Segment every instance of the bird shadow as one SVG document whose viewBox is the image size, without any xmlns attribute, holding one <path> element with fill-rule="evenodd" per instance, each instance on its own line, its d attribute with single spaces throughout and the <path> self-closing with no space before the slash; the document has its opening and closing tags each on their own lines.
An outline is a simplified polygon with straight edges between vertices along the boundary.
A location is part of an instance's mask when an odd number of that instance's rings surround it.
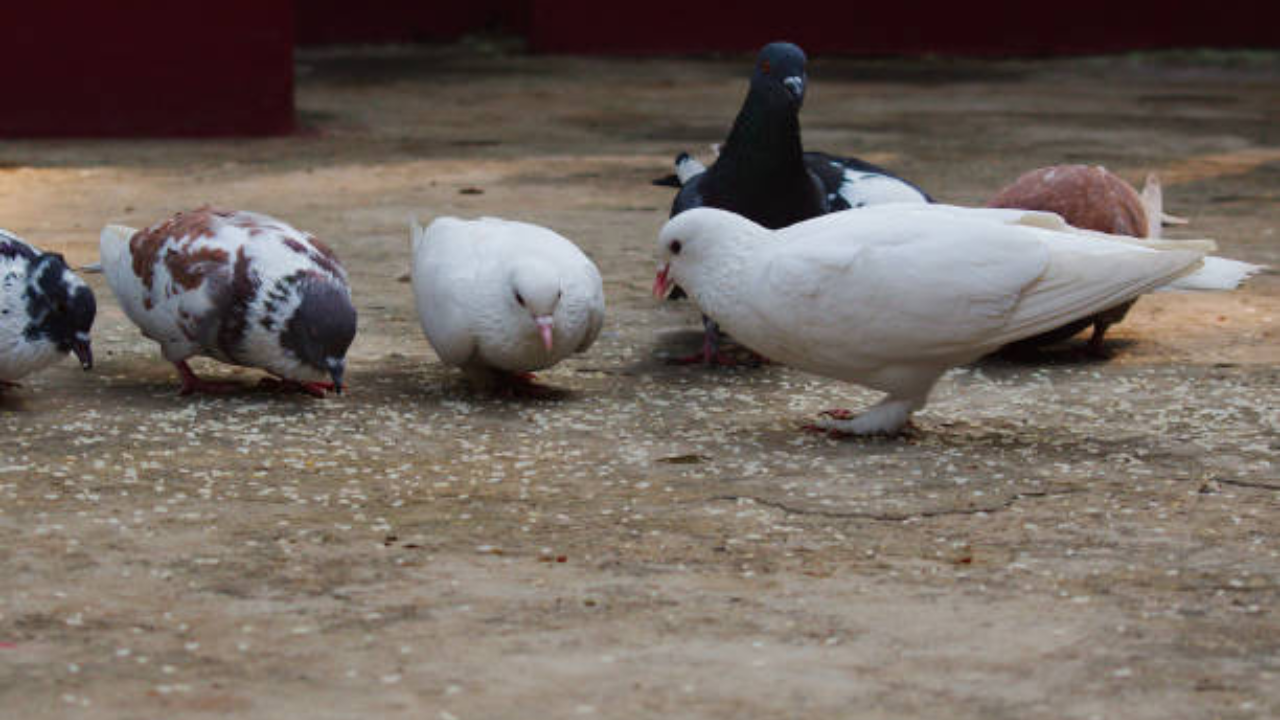
<svg viewBox="0 0 1280 720">
<path fill-rule="evenodd" d="M 1135 340 L 1123 338 L 1107 339 L 1101 354 L 1092 350 L 1085 341 L 1059 343 L 1049 346 L 1037 348 L 1003 348 L 976 361 L 973 365 L 987 369 L 1024 369 L 1030 367 L 1049 367 L 1103 365 L 1130 350 L 1138 344 Z"/>
<path fill-rule="evenodd" d="M 725 334 L 720 337 L 720 358 L 710 364 L 702 362 L 701 355 L 703 348 L 704 332 L 693 329 L 682 329 L 660 333 L 650 357 L 638 364 L 643 371 L 651 372 L 660 369 L 674 372 L 680 368 L 691 368 L 709 370 L 732 368 L 751 369 L 767 364 L 763 358 Z"/>
</svg>

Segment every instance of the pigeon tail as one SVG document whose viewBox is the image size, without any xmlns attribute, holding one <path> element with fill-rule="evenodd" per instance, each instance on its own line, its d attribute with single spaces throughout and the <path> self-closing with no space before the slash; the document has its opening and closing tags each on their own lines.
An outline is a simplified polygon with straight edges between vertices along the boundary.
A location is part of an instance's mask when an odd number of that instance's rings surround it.
<svg viewBox="0 0 1280 720">
<path fill-rule="evenodd" d="M 1266 267 L 1245 262 L 1212 256 L 1206 256 L 1200 267 L 1160 288 L 1159 291 L 1210 291 L 1231 290 L 1236 288 L 1251 276 L 1264 271 Z"/>
<path fill-rule="evenodd" d="M 1161 236 L 1163 211 L 1162 194 L 1162 187 L 1157 174 L 1153 172 L 1148 174 L 1146 181 L 1140 196 L 1147 220 L 1147 238 L 1158 240 Z"/>
<path fill-rule="evenodd" d="M 691 178 L 706 171 L 706 167 L 699 161 L 688 154 L 682 152 L 675 161 L 676 176 L 681 186 L 685 185 Z"/>
<path fill-rule="evenodd" d="M 99 272 L 103 266 L 114 266 L 119 258 L 129 252 L 129 242 L 137 230 L 123 225 L 110 224 L 104 227 L 100 235 L 100 262 L 96 264 Z"/>
<path fill-rule="evenodd" d="M 427 227 L 418 218 L 414 217 L 410 219 L 411 239 L 411 244 L 412 248 L 415 253 L 419 252 L 421 248 L 425 247 Z"/>
</svg>

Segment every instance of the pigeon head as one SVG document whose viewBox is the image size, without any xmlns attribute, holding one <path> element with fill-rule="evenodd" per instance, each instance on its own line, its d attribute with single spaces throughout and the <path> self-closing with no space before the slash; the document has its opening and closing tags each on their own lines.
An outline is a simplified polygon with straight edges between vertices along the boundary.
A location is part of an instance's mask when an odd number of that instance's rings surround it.
<svg viewBox="0 0 1280 720">
<path fill-rule="evenodd" d="M 562 289 L 559 274 L 551 265 L 538 261 L 525 261 L 516 266 L 511 273 L 509 283 L 509 301 L 516 313 L 528 315 L 533 326 L 537 328 L 546 349 L 549 353 L 553 346 L 554 315 L 562 295 Z"/>
<path fill-rule="evenodd" d="M 316 277 L 310 277 L 298 285 L 300 300 L 283 326 L 280 337 L 280 344 L 290 351 L 305 365 L 331 378 L 336 392 L 341 393 L 345 368 L 345 356 L 356 334 L 357 316 L 346 288 L 330 281 Z"/>
<path fill-rule="evenodd" d="M 96 301 L 91 289 L 69 269 L 63 257 L 55 253 L 44 253 L 32 262 L 28 275 L 26 296 L 29 323 L 24 331 L 24 337 L 32 342 L 41 340 L 54 343 L 60 353 L 74 352 L 84 369 L 91 370 L 93 362 L 90 341 L 90 331 L 96 315 Z"/>
<path fill-rule="evenodd" d="M 768 101 L 793 107 L 797 112 L 803 103 L 807 80 L 806 67 L 807 60 L 802 48 L 787 42 L 774 42 L 765 46 L 758 55 L 751 83 L 752 91 L 763 95 Z"/>
<path fill-rule="evenodd" d="M 659 234 L 659 269 L 653 288 L 654 297 L 663 298 L 676 283 L 689 291 L 702 306 L 699 295 L 717 285 L 723 290 L 741 283 L 740 267 L 758 245 L 769 237 L 770 231 L 738 214 L 718 209 L 704 207 L 686 211 L 669 220 Z"/>
</svg>

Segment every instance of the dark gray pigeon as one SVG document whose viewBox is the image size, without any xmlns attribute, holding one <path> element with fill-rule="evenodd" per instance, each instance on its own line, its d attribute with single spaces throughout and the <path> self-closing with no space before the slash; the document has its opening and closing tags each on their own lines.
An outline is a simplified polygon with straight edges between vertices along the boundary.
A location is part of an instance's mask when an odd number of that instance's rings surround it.
<svg viewBox="0 0 1280 720">
<path fill-rule="evenodd" d="M 799 46 L 782 41 L 766 45 L 758 55 L 747 96 L 714 163 L 707 169 L 683 152 L 676 159 L 676 174 L 657 180 L 655 184 L 680 187 L 672 206 L 671 217 L 696 207 L 713 207 L 737 213 L 766 228 L 778 229 L 830 212 L 892 202 L 932 202 L 928 194 L 885 169 L 861 160 L 802 150 L 799 117 L 807 85 L 806 56 Z M 703 352 L 683 360 L 693 362 L 733 364 L 719 353 L 719 334 L 714 322 L 704 316 L 705 334 Z"/>
</svg>

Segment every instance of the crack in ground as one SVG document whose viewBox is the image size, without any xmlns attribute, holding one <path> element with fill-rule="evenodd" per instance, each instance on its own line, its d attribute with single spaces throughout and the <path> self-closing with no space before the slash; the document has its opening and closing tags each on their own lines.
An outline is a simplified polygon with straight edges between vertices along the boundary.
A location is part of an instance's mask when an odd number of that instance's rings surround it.
<svg viewBox="0 0 1280 720">
<path fill-rule="evenodd" d="M 1015 493 L 999 503 L 992 505 L 967 508 L 943 509 L 903 513 L 879 513 L 864 511 L 834 511 L 798 508 L 779 501 L 770 500 L 748 495 L 722 495 L 709 498 L 713 501 L 729 501 L 750 500 L 761 505 L 778 509 L 790 514 L 817 516 L 840 519 L 863 519 L 887 522 L 902 522 L 915 518 L 928 518 L 958 515 L 971 515 L 999 512 L 1010 508 L 1021 499 L 1065 496 L 1085 492 L 1081 487 L 1058 491 L 1032 491 Z"/>
<path fill-rule="evenodd" d="M 1280 491 L 1280 485 L 1242 480 L 1234 480 L 1230 479 L 1214 478 L 1214 481 L 1220 484 L 1240 487 L 1271 490 L 1274 491 Z"/>
</svg>

